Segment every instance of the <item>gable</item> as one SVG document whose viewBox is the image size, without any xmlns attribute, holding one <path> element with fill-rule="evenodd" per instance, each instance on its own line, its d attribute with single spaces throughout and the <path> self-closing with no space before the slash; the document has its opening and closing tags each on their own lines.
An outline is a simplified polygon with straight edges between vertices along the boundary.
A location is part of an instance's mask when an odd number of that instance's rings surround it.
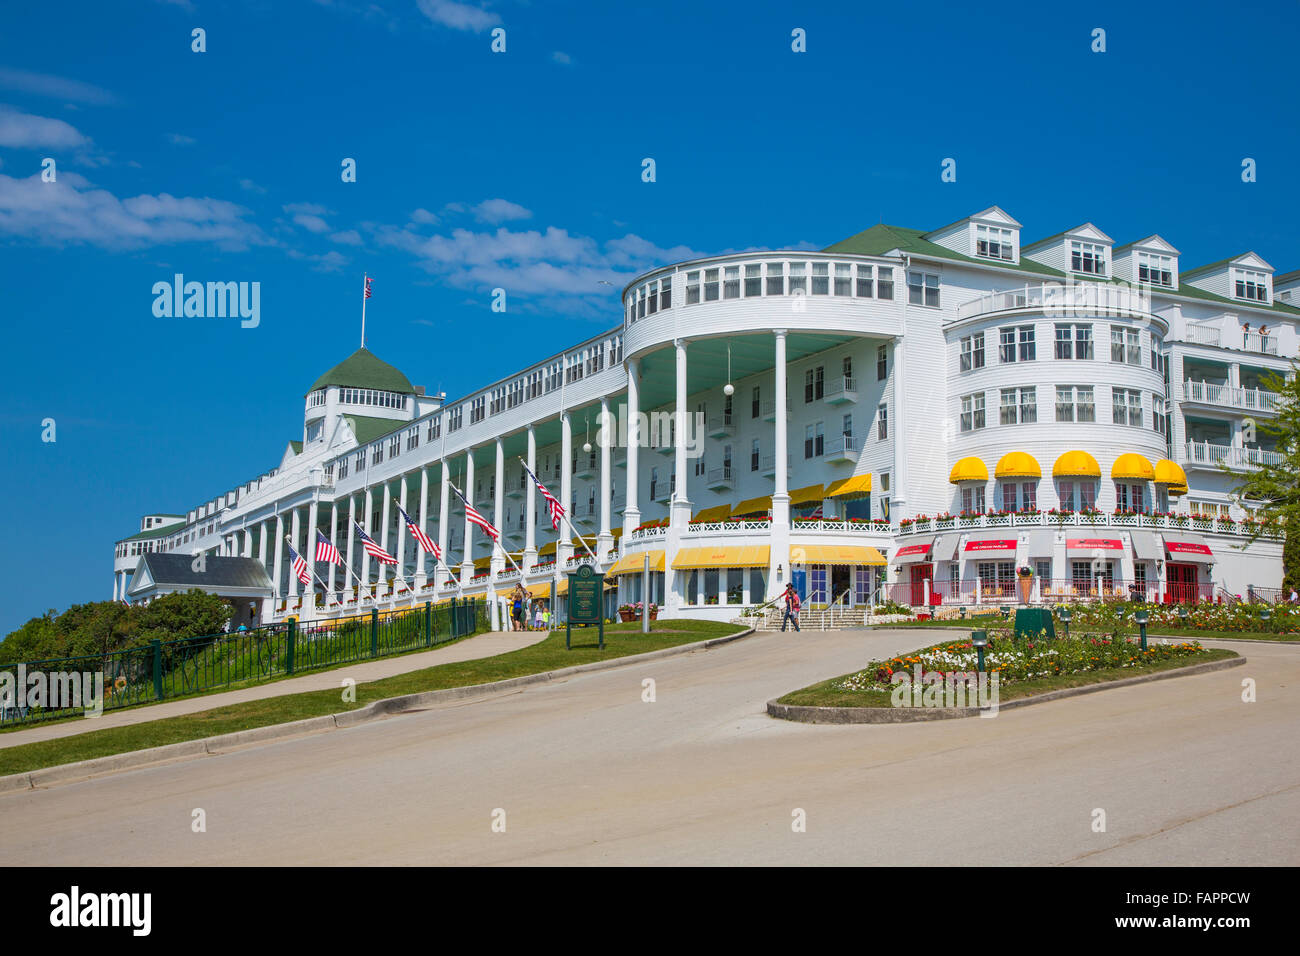
<svg viewBox="0 0 1300 956">
<path fill-rule="evenodd" d="M 972 221 L 987 224 L 992 224 L 1017 229 L 1022 228 L 1021 224 L 999 207 L 995 205 L 968 217 Z"/>
<path fill-rule="evenodd" d="M 1272 266 L 1252 251 L 1230 260 L 1230 265 L 1258 271 L 1271 273 L 1274 271 Z"/>
<path fill-rule="evenodd" d="M 1113 244 L 1113 239 L 1090 222 L 1065 232 L 1065 237 L 1069 239 L 1076 239 L 1105 244 Z"/>
</svg>

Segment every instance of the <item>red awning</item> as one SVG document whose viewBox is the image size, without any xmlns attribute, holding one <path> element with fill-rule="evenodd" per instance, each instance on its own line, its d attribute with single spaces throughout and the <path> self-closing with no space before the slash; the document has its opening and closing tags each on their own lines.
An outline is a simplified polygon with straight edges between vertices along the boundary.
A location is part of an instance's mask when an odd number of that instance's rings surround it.
<svg viewBox="0 0 1300 956">
<path fill-rule="evenodd" d="M 1002 557 L 1015 555 L 1018 542 L 1014 539 L 979 539 L 967 541 L 963 550 L 968 553 L 975 552 L 988 557 Z"/>
<path fill-rule="evenodd" d="M 1121 551 L 1125 550 L 1121 539 L 1099 538 L 1071 538 L 1066 540 L 1067 552 L 1089 551 L 1096 550 Z"/>
<path fill-rule="evenodd" d="M 1205 544 L 1182 542 L 1168 542 L 1167 545 L 1168 550 L 1171 554 L 1182 553 L 1208 555 L 1213 553 L 1209 546 Z"/>
</svg>

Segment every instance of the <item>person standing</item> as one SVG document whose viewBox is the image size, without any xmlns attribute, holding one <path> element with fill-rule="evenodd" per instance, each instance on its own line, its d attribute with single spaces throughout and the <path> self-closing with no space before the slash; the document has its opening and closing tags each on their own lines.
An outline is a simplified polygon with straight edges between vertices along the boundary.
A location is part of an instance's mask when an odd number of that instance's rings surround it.
<svg viewBox="0 0 1300 956">
<path fill-rule="evenodd" d="M 785 609 L 783 617 L 782 632 L 786 632 L 787 623 L 793 623 L 795 632 L 800 632 L 798 619 L 800 608 L 800 601 L 799 596 L 792 584 L 787 584 L 786 588 L 782 595 L 785 605 Z"/>
</svg>

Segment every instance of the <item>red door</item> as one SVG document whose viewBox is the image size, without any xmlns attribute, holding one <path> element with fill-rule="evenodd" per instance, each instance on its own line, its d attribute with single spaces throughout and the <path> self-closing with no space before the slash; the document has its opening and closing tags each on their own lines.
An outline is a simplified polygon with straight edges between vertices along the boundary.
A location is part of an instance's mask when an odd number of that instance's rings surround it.
<svg viewBox="0 0 1300 956">
<path fill-rule="evenodd" d="M 909 603 L 914 607 L 926 605 L 925 582 L 933 582 L 933 564 L 925 564 L 914 564 L 911 568 L 911 591 Z"/>
<path fill-rule="evenodd" d="M 1167 582 L 1166 587 L 1166 603 L 1196 603 L 1199 597 L 1198 576 L 1199 567 L 1195 564 L 1169 562 L 1166 567 Z"/>
</svg>

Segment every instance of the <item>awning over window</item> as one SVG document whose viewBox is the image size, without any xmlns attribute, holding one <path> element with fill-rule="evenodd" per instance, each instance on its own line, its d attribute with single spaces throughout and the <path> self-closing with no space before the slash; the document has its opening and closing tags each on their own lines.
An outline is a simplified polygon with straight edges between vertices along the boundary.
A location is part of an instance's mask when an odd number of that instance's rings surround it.
<svg viewBox="0 0 1300 956">
<path fill-rule="evenodd" d="M 954 484 L 967 481 L 988 482 L 988 470 L 982 460 L 974 456 L 963 458 L 956 462 L 950 472 L 949 481 Z"/>
<path fill-rule="evenodd" d="M 1066 548 L 1067 556 L 1074 557 L 1094 557 L 1094 551 L 1103 551 L 1102 557 L 1117 560 L 1122 557 L 1122 553 L 1124 549 L 1122 540 L 1117 538 L 1099 538 L 1066 538 Z"/>
<path fill-rule="evenodd" d="M 540 557 L 555 554 L 557 550 L 557 542 L 551 542 L 538 549 L 538 556 Z"/>
<path fill-rule="evenodd" d="M 1205 563 L 1213 563 L 1215 559 L 1213 553 L 1201 535 L 1193 534 L 1180 534 L 1166 533 L 1163 535 L 1165 548 L 1171 561 L 1185 561 Z"/>
<path fill-rule="evenodd" d="M 1015 538 L 973 538 L 966 542 L 963 551 L 966 556 L 977 559 L 1000 559 L 1014 558 L 1017 550 L 1017 542 Z"/>
<path fill-rule="evenodd" d="M 473 563 L 475 570 L 483 570 L 489 568 L 491 563 L 491 556 L 487 556 L 475 560 Z"/>
<path fill-rule="evenodd" d="M 724 547 L 706 547 L 684 548 L 679 550 L 672 564 L 673 570 L 685 570 L 711 568 L 734 568 L 767 567 L 770 557 L 770 546 L 728 546 Z"/>
<path fill-rule="evenodd" d="M 665 550 L 651 550 L 647 552 L 641 551 L 622 555 L 610 570 L 606 572 L 607 576 L 619 575 L 643 571 L 644 557 L 648 552 L 650 559 L 650 571 L 655 572 L 663 572 L 665 568 Z"/>
<path fill-rule="evenodd" d="M 545 582 L 532 584 L 525 587 L 530 599 L 549 598 L 551 584 L 550 580 Z M 514 586 L 508 588 L 498 589 L 495 594 L 502 597 L 509 597 L 513 595 L 514 591 Z"/>
<path fill-rule="evenodd" d="M 995 467 L 995 477 L 999 479 L 1026 478 L 1041 478 L 1041 468 L 1038 462 L 1029 454 L 1022 452 L 1011 452 L 1002 456 Z"/>
<path fill-rule="evenodd" d="M 868 546 L 836 545 L 792 545 L 790 551 L 792 564 L 819 564 L 884 566 L 888 562 L 876 548 Z"/>
<path fill-rule="evenodd" d="M 1186 487 L 1187 481 L 1185 472 L 1180 465 L 1170 459 L 1159 459 L 1154 466 L 1154 481 L 1159 484 L 1164 484 L 1176 487 Z"/>
<path fill-rule="evenodd" d="M 1053 476 L 1057 478 L 1084 477 L 1101 478 L 1101 470 L 1095 458 L 1086 452 L 1079 450 L 1073 450 L 1065 453 L 1058 458 L 1053 468 Z"/>
<path fill-rule="evenodd" d="M 933 561 L 951 561 L 955 559 L 961 536 L 956 533 L 947 533 L 936 536 L 931 553 Z"/>
<path fill-rule="evenodd" d="M 1121 479 L 1151 481 L 1155 479 L 1155 471 L 1150 461 L 1140 454 L 1132 453 L 1127 453 L 1118 457 L 1112 465 L 1111 474 L 1112 479 Z"/>
<path fill-rule="evenodd" d="M 825 494 L 823 485 L 817 484 L 790 491 L 790 506 L 794 507 L 812 502 L 820 502 L 824 500 Z"/>
<path fill-rule="evenodd" d="M 726 504 L 704 509 L 695 514 L 690 521 L 697 522 L 707 522 L 720 521 L 726 518 L 731 512 L 731 504 Z"/>
<path fill-rule="evenodd" d="M 765 515 L 771 511 L 772 496 L 768 495 L 745 500 L 739 503 L 732 511 L 732 516 Z"/>
<path fill-rule="evenodd" d="M 1053 556 L 1055 548 L 1055 532 L 1050 530 L 1039 530 L 1031 533 L 1028 539 L 1028 556 L 1032 558 L 1049 558 Z"/>
<path fill-rule="evenodd" d="M 923 563 L 932 560 L 931 553 L 934 542 L 934 536 L 919 536 L 914 538 L 909 538 L 906 543 L 895 552 L 895 564 Z"/>
<path fill-rule="evenodd" d="M 1155 560 L 1163 558 L 1154 532 L 1139 530 L 1132 530 L 1130 534 L 1134 556 L 1138 560 Z"/>
<path fill-rule="evenodd" d="M 843 498 L 847 500 L 863 497 L 870 494 L 872 490 L 872 475 L 869 473 L 835 481 L 826 488 L 825 498 L 829 499 L 838 498 Z"/>
</svg>

